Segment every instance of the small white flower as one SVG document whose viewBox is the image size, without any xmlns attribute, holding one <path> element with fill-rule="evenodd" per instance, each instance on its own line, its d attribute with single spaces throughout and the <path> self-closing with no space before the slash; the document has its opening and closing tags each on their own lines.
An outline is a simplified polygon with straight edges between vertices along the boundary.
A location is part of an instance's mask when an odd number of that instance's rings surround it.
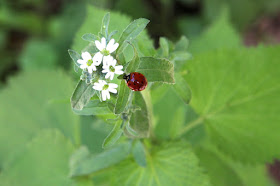
<svg viewBox="0 0 280 186">
<path fill-rule="evenodd" d="M 94 71 L 96 71 L 96 65 L 97 67 L 100 63 L 99 64 L 97 63 L 95 58 L 92 58 L 92 57 L 89 52 L 83 52 L 82 55 L 82 59 L 78 59 L 77 61 L 80 65 L 80 68 L 84 70 L 85 69 L 87 69 L 90 74 Z"/>
<path fill-rule="evenodd" d="M 93 89 L 100 91 L 101 91 L 101 96 L 103 101 L 107 100 L 105 99 L 110 99 L 110 92 L 115 94 L 116 93 L 117 93 L 116 87 L 117 89 L 118 85 L 113 83 L 107 83 L 106 81 L 102 80 L 98 80 L 98 83 L 94 83 Z"/>
<path fill-rule="evenodd" d="M 95 42 L 96 47 L 100 51 L 96 53 L 94 57 L 97 62 L 98 60 L 99 64 L 100 64 L 103 58 L 103 65 L 106 65 L 106 61 L 109 59 L 105 59 L 109 57 L 111 53 L 112 53 L 118 48 L 119 44 L 114 42 L 116 41 L 113 39 L 112 38 L 106 46 L 106 40 L 103 36 L 100 43 L 97 39 Z"/>
<path fill-rule="evenodd" d="M 121 65 L 116 66 L 117 61 L 112 57 L 108 59 L 111 59 L 106 62 L 108 62 L 106 66 L 104 64 L 103 67 L 102 73 L 107 73 L 105 77 L 106 79 L 110 78 L 110 80 L 113 80 L 114 76 L 114 74 L 116 74 L 120 75 L 124 73 L 122 70 L 123 68 L 123 66 Z"/>
</svg>

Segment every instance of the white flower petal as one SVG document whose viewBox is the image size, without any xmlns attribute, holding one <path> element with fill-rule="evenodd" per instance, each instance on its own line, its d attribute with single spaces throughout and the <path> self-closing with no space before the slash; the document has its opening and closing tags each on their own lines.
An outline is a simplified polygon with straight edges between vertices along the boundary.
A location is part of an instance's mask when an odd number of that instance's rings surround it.
<svg viewBox="0 0 280 186">
<path fill-rule="evenodd" d="M 103 101 L 107 100 L 106 99 L 106 94 L 107 90 L 102 90 L 101 95 Z"/>
<path fill-rule="evenodd" d="M 109 83 L 108 86 L 109 84 L 109 88 L 114 88 L 114 89 L 118 87 L 118 85 L 114 83 Z"/>
<path fill-rule="evenodd" d="M 105 48 L 102 48 L 102 46 L 100 42 L 101 41 L 96 40 L 95 43 L 96 46 L 99 51 L 101 51 Z"/>
<path fill-rule="evenodd" d="M 112 71 L 110 75 L 110 77 L 111 75 L 110 80 L 113 80 L 114 76 L 114 73 Z"/>
<path fill-rule="evenodd" d="M 110 69 L 106 68 L 102 70 L 102 73 L 108 73 L 110 71 L 108 70 Z M 103 65 L 103 67 L 104 67 L 104 66 Z"/>
<path fill-rule="evenodd" d="M 107 45 L 106 50 L 110 50 L 113 46 L 115 42 L 114 38 L 113 40 L 112 38 Z"/>
<path fill-rule="evenodd" d="M 100 86 L 100 84 L 94 83 L 93 89 L 100 91 L 103 89 L 103 86 Z"/>
<path fill-rule="evenodd" d="M 103 49 L 102 50 L 106 48 L 106 39 L 103 37 L 101 40 L 101 46 Z"/>
<path fill-rule="evenodd" d="M 86 69 L 88 67 L 87 64 L 83 64 L 81 65 L 80 66 L 81 69 Z"/>
<path fill-rule="evenodd" d="M 109 50 L 110 53 L 112 53 L 118 48 L 119 44 L 117 43 L 116 42 L 113 46 L 106 50 Z"/>
<path fill-rule="evenodd" d="M 95 54 L 92 60 L 93 60 L 94 65 L 99 66 L 101 64 L 103 56 L 100 52 L 99 52 Z"/>
<path fill-rule="evenodd" d="M 87 62 L 89 60 L 92 58 L 89 52 L 83 52 L 82 55 L 83 60 Z"/>
<path fill-rule="evenodd" d="M 113 57 L 109 55 L 110 56 L 104 56 L 103 59 L 103 66 L 105 69 L 107 65 L 109 68 L 109 66 L 113 60 Z"/>
<path fill-rule="evenodd" d="M 117 90 L 112 88 L 108 88 L 109 91 L 115 94 L 117 93 Z"/>
<path fill-rule="evenodd" d="M 119 70 L 123 69 L 123 66 L 121 65 L 117 65 L 119 66 L 115 66 L 115 70 Z"/>
<path fill-rule="evenodd" d="M 115 60 L 114 58 L 111 63 L 112 66 L 115 67 L 117 62 L 116 58 Z"/>
<path fill-rule="evenodd" d="M 76 61 L 80 64 L 82 64 L 86 63 L 86 61 L 81 59 L 79 59 Z"/>
<path fill-rule="evenodd" d="M 124 73 L 122 70 L 115 70 L 115 74 L 116 74 L 120 75 Z"/>
<path fill-rule="evenodd" d="M 110 99 L 110 94 L 108 90 L 106 90 L 106 94 L 105 92 L 107 99 Z"/>
<path fill-rule="evenodd" d="M 111 72 L 109 72 L 105 75 L 105 79 L 108 79 L 110 76 Z"/>
</svg>

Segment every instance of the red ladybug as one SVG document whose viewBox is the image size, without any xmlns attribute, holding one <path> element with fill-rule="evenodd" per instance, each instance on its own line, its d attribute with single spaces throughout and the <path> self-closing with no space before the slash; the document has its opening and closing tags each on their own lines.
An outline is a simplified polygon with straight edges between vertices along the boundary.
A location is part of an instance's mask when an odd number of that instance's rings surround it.
<svg viewBox="0 0 280 186">
<path fill-rule="evenodd" d="M 124 75 L 124 79 L 126 80 L 127 84 L 127 85 L 131 90 L 136 91 L 141 91 L 145 89 L 147 85 L 147 82 L 148 84 L 146 77 L 142 74 L 137 72 L 133 72 L 127 75 Z"/>
</svg>

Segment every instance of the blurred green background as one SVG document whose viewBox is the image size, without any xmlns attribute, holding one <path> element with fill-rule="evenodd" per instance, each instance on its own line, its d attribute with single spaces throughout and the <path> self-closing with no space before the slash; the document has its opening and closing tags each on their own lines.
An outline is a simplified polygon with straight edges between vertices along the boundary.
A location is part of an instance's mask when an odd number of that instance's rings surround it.
<svg viewBox="0 0 280 186">
<path fill-rule="evenodd" d="M 75 116 L 68 105 L 60 104 L 68 101 L 73 87 L 77 77 L 73 75 L 73 65 L 67 52 L 71 46 L 76 33 L 86 17 L 86 5 L 90 4 L 103 9 L 115 11 L 125 14 L 134 19 L 144 17 L 152 21 L 147 27 L 149 36 L 153 39 L 155 48 L 159 47 L 159 38 L 163 36 L 173 41 L 177 41 L 184 34 L 190 41 L 190 47 L 193 41 L 198 39 L 205 30 L 217 20 L 222 10 L 227 9 L 230 21 L 245 46 L 253 47 L 261 43 L 268 45 L 280 43 L 280 0 L 274 0 L 98 0 L 94 1 L 88 0 L 2 0 L 0 6 L 0 92 L 3 92 L 0 109 L 14 110 L 14 113 L 0 112 L 0 122 L 12 122 L 19 123 L 16 135 L 20 140 L 11 140 L 11 144 L 17 144 L 21 140 L 26 140 L 32 137 L 22 135 L 25 131 L 29 131 L 28 127 L 34 127 L 38 121 L 43 127 L 45 121 L 50 129 L 49 123 L 55 122 L 59 123 L 57 128 L 61 129 L 64 135 L 74 141 L 79 138 L 79 134 L 73 136 L 71 131 L 81 124 L 81 130 L 85 133 L 91 128 L 92 118 Z M 97 120 L 94 128 L 96 143 L 89 143 L 93 140 L 87 134 L 81 137 L 81 143 L 87 145 L 94 153 L 101 152 L 101 142 L 111 128 L 99 127 L 101 121 Z M 280 184 L 280 162 L 276 161 L 267 165 L 267 171 L 272 179 Z M 6 145 L 0 157 L 0 175 L 3 160 L 10 156 L 9 151 L 10 144 Z M 56 104 L 55 110 L 47 105 L 42 101 L 49 99 L 49 105 Z M 0 129 L 0 141 L 10 134 L 3 134 Z M 33 88 L 40 86 L 48 87 L 47 91 Z M 23 79 L 17 74 L 25 74 Z M 41 130 L 40 126 L 31 130 Z M 25 127 L 20 123 L 29 123 Z M 220 38 L 213 38 L 214 41 Z M 63 110 L 62 117 L 60 111 Z"/>
</svg>

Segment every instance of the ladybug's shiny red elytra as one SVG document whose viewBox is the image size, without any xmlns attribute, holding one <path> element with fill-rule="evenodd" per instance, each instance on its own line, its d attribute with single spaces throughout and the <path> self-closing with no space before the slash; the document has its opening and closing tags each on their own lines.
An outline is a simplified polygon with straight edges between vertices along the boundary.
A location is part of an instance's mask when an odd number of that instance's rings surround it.
<svg viewBox="0 0 280 186">
<path fill-rule="evenodd" d="M 137 72 L 133 72 L 129 74 L 124 76 L 124 78 L 126 81 L 129 88 L 134 91 L 141 91 L 145 89 L 147 85 L 147 82 L 148 84 L 146 77 L 142 74 Z"/>
</svg>

